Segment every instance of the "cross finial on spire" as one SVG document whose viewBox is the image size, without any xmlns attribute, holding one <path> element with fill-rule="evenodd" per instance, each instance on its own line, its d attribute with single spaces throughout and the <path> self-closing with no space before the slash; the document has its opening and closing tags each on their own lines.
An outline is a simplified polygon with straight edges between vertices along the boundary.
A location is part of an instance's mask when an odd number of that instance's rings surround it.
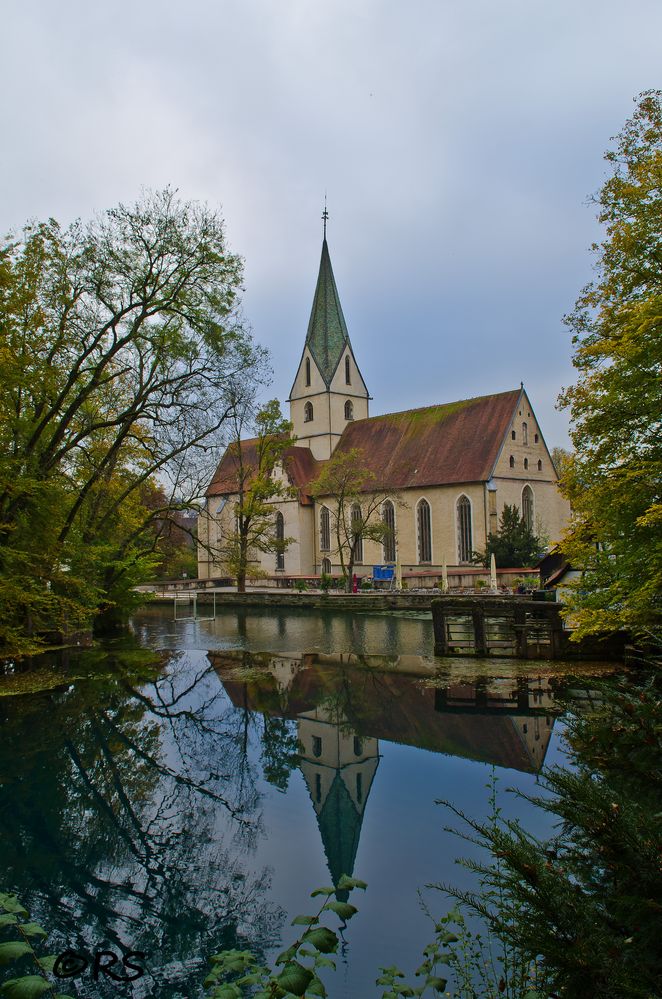
<svg viewBox="0 0 662 999">
<path fill-rule="evenodd" d="M 324 206 L 324 210 L 322 215 L 323 225 L 323 235 L 325 241 L 326 239 L 326 228 L 327 222 L 329 215 L 327 208 L 326 201 L 326 195 L 325 193 Z"/>
</svg>

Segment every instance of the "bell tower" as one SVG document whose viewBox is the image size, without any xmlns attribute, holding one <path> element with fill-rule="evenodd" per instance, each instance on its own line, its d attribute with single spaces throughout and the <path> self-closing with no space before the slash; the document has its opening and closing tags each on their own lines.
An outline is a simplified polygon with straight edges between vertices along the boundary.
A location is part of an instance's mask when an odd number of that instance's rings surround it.
<svg viewBox="0 0 662 999">
<path fill-rule="evenodd" d="M 369 394 L 354 356 L 333 273 L 326 236 L 328 213 L 325 206 L 323 214 L 323 242 L 318 276 L 304 348 L 289 398 L 291 422 L 299 445 L 309 446 L 315 458 L 322 460 L 330 457 L 348 422 L 368 417 Z"/>
</svg>

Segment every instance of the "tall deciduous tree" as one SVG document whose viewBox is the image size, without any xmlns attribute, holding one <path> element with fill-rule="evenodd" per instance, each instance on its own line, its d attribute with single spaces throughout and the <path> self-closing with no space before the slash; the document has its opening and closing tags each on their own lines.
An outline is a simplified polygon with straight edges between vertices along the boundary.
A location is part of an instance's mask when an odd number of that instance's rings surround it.
<svg viewBox="0 0 662 999">
<path fill-rule="evenodd" d="M 335 452 L 325 464 L 311 491 L 318 502 L 324 502 L 329 509 L 330 531 L 330 545 L 329 554 L 338 558 L 346 584 L 347 591 L 351 593 L 353 572 L 358 552 L 364 540 L 381 541 L 391 532 L 384 520 L 382 510 L 384 502 L 391 495 L 380 487 L 374 474 L 367 469 L 363 452 L 359 449 L 354 448 L 344 452 Z"/>
<path fill-rule="evenodd" d="M 563 546 L 574 565 L 584 568 L 583 584 L 574 597 L 579 633 L 627 628 L 640 633 L 660 622 L 662 582 L 662 435 L 661 430 L 662 394 L 662 91 L 649 91 L 639 96 L 636 109 L 605 158 L 613 171 L 597 195 L 598 217 L 605 227 L 605 239 L 595 247 L 597 277 L 584 289 L 567 321 L 573 332 L 578 383 L 561 394 L 561 403 L 571 409 L 575 453 L 563 471 L 563 489 L 573 505 L 574 517 Z"/>
<path fill-rule="evenodd" d="M 249 576 L 258 577 L 261 573 L 256 561 L 258 553 L 283 552 L 292 539 L 278 537 L 275 520 L 278 502 L 292 498 L 293 491 L 282 468 L 284 453 L 294 442 L 291 423 L 283 418 L 278 400 L 271 400 L 253 414 L 250 404 L 236 404 L 233 417 L 233 439 L 225 456 L 232 479 L 236 486 L 236 499 L 233 509 L 234 515 L 231 529 L 222 535 L 219 550 L 210 553 L 225 563 L 230 573 L 237 578 L 237 592 L 245 592 L 246 580 Z M 242 441 L 243 431 L 250 426 L 256 431 L 255 438 Z"/>
<path fill-rule="evenodd" d="M 241 278 L 241 260 L 227 250 L 222 219 L 206 207 L 180 202 L 171 190 L 145 195 L 136 206 L 119 206 L 86 225 L 78 223 L 62 229 L 55 221 L 27 226 L 20 236 L 0 246 L 0 596 L 4 609 L 0 646 L 18 646 L 30 631 L 37 632 L 120 602 L 153 564 L 154 533 L 149 522 L 161 514 L 143 501 L 157 475 L 180 497 L 201 495 L 198 479 L 209 446 L 221 438 L 233 407 L 227 389 L 259 368 L 261 360 L 237 318 L 237 295 Z"/>
</svg>

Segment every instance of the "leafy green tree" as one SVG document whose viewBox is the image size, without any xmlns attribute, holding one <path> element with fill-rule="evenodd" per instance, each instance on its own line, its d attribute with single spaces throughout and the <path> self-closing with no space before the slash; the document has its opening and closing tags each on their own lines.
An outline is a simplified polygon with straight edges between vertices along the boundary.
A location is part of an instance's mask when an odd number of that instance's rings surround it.
<svg viewBox="0 0 662 999">
<path fill-rule="evenodd" d="M 537 962 L 543 994 L 571 999 L 653 999 L 661 994 L 662 958 L 659 941 L 662 889 L 660 866 L 660 815 L 662 807 L 662 724 L 660 720 L 660 664 L 615 683 L 593 681 L 581 708 L 566 718 L 570 766 L 546 769 L 541 782 L 545 793 L 530 800 L 559 819 L 558 834 L 549 840 L 538 840 L 515 821 L 480 822 L 469 818 L 449 802 L 444 803 L 471 828 L 465 838 L 488 848 L 492 854 L 489 864 L 463 862 L 479 874 L 482 889 L 473 895 L 444 884 L 444 890 L 482 915 L 494 935 L 529 960 Z"/>
<path fill-rule="evenodd" d="M 567 449 L 560 446 L 556 446 L 551 449 L 551 456 L 553 464 L 559 478 L 562 477 L 566 464 L 572 457 L 572 452 Z"/>
<path fill-rule="evenodd" d="M 278 401 L 272 399 L 254 413 L 249 403 L 239 401 L 234 409 L 232 440 L 225 457 L 237 499 L 233 505 L 233 517 L 229 529 L 226 522 L 219 545 L 211 550 L 212 557 L 223 562 L 236 578 L 238 592 L 244 593 L 247 577 L 259 578 L 262 573 L 257 562 L 257 553 L 283 552 L 292 539 L 277 537 L 275 521 L 278 502 L 292 498 L 294 494 L 283 468 L 284 453 L 295 442 L 291 423 L 283 418 Z M 249 440 L 242 440 L 244 430 L 250 426 L 255 430 L 256 436 Z"/>
<path fill-rule="evenodd" d="M 475 554 L 476 560 L 485 566 L 490 566 L 492 553 L 494 554 L 496 563 L 499 568 L 513 568 L 530 567 L 539 559 L 543 545 L 539 538 L 535 536 L 520 513 L 517 506 L 505 504 L 501 516 L 498 533 L 489 533 L 485 552 Z"/>
<path fill-rule="evenodd" d="M 45 631 L 78 621 L 130 599 L 134 584 L 154 572 L 154 511 L 144 501 L 155 476 L 171 484 L 172 494 L 193 501 L 208 473 L 204 460 L 207 448 L 221 437 L 232 409 L 227 389 L 259 373 L 262 360 L 236 317 L 242 262 L 227 249 L 222 220 L 206 207 L 180 202 L 170 190 L 148 194 L 134 206 L 121 205 L 90 222 L 62 228 L 54 221 L 26 226 L 21 234 L 0 247 L 0 600 L 4 610 L 0 633 L 0 649 L 26 649 Z"/>
<path fill-rule="evenodd" d="M 595 198 L 599 221 L 606 227 L 603 241 L 592 248 L 596 256 L 596 278 L 582 291 L 573 313 L 566 320 L 573 333 L 574 364 L 579 374 L 577 383 L 562 394 L 560 402 L 571 410 L 575 453 L 564 469 L 562 488 L 573 506 L 573 521 L 562 545 L 573 565 L 583 568 L 582 584 L 572 599 L 578 634 L 626 629 L 641 633 L 660 621 L 662 582 L 662 435 L 659 428 L 662 409 L 662 96 L 661 91 L 648 91 L 638 97 L 636 109 L 605 158 L 613 171 Z"/>
<path fill-rule="evenodd" d="M 330 520 L 330 544 L 329 555 L 338 558 L 346 584 L 347 591 L 351 593 L 353 573 L 358 553 L 364 540 L 381 541 L 391 532 L 383 518 L 382 509 L 385 500 L 391 497 L 389 492 L 380 487 L 374 474 L 366 468 L 364 453 L 360 449 L 354 448 L 344 452 L 335 452 L 323 467 L 311 490 L 313 496 L 328 507 Z"/>
</svg>

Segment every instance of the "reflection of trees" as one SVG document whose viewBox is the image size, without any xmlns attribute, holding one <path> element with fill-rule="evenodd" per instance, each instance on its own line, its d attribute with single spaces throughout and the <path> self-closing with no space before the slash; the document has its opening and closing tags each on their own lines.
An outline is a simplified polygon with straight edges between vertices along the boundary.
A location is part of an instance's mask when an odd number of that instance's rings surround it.
<svg viewBox="0 0 662 999">
<path fill-rule="evenodd" d="M 148 679 L 118 655 L 102 663 L 90 677 L 41 697 L 12 697 L 0 710 L 3 738 L 0 747 L 0 851 L 5 861 L 5 887 L 18 891 L 35 916 L 61 934 L 61 943 L 93 950 L 104 943 L 146 951 L 150 969 L 172 968 L 172 994 L 166 981 L 158 981 L 158 996 L 182 993 L 175 983 L 183 975 L 201 981 L 202 957 L 222 943 L 232 945 L 247 935 L 257 944 L 271 934 L 274 916 L 262 901 L 268 876 L 245 871 L 240 858 L 250 848 L 260 824 L 254 769 L 247 756 L 246 734 L 208 666 L 195 671 L 185 657 L 175 656 L 150 668 Z M 187 983 L 186 995 L 196 994 Z"/>
<path fill-rule="evenodd" d="M 297 735 L 296 723 L 283 718 L 269 716 L 265 714 L 263 718 L 262 745 L 262 765 L 265 779 L 281 791 L 285 791 L 288 785 L 290 773 L 299 764 L 299 743 Z"/>
</svg>

